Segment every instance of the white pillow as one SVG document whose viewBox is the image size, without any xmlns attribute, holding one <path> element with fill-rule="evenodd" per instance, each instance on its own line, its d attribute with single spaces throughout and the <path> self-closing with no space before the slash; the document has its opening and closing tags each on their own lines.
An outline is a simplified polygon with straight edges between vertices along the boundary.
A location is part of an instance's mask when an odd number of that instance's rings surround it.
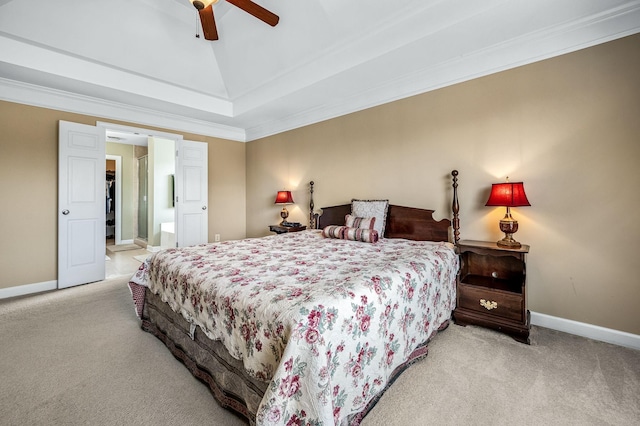
<svg viewBox="0 0 640 426">
<path fill-rule="evenodd" d="M 358 217 L 368 218 L 375 217 L 374 227 L 373 229 L 377 231 L 379 239 L 383 239 L 386 225 L 386 220 L 389 202 L 388 200 L 362 200 L 352 199 L 351 214 Z"/>
</svg>

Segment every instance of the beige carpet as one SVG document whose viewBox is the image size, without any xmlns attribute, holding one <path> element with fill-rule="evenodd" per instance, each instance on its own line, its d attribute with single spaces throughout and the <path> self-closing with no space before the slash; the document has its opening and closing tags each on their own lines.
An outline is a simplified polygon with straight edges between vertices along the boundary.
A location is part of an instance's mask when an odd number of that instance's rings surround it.
<svg viewBox="0 0 640 426">
<path fill-rule="evenodd" d="M 139 250 L 144 248 L 134 244 L 122 244 L 120 245 L 110 245 L 106 246 L 107 251 L 114 252 L 126 251 L 133 250 Z"/>
<path fill-rule="evenodd" d="M 243 420 L 218 406 L 205 386 L 198 381 L 175 359 L 158 339 L 140 329 L 126 284 L 127 276 L 98 283 L 0 302 L 0 425 L 243 425 Z M 429 356 L 411 367 L 402 375 L 363 422 L 363 426 L 392 425 L 622 425 L 640 424 L 640 352 L 536 327 L 532 331 L 532 346 L 520 344 L 505 336 L 485 329 L 452 325 L 431 342 Z"/>
</svg>

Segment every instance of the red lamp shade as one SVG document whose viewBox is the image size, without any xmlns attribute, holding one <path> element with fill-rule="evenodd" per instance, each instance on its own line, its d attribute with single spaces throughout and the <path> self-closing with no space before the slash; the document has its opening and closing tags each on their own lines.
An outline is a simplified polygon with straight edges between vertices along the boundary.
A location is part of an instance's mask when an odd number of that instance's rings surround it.
<svg viewBox="0 0 640 426">
<path fill-rule="evenodd" d="M 295 202 L 294 201 L 292 197 L 291 191 L 278 191 L 277 196 L 276 194 L 275 204 L 292 204 Z"/>
<path fill-rule="evenodd" d="M 530 204 L 525 193 L 523 182 L 507 182 L 505 183 L 492 184 L 491 192 L 488 200 L 485 206 L 502 206 L 509 207 L 530 206 Z"/>
</svg>

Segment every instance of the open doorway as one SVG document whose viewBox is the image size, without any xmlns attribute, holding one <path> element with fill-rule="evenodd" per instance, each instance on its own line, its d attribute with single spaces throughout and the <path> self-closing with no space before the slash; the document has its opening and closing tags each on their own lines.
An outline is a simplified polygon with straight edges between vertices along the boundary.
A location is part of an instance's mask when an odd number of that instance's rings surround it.
<svg viewBox="0 0 640 426">
<path fill-rule="evenodd" d="M 137 240 L 146 244 L 148 241 L 148 155 L 143 155 L 137 158 L 137 193 L 134 197 L 134 202 L 137 202 L 137 220 L 134 227 L 134 234 Z"/>
<path fill-rule="evenodd" d="M 106 239 L 111 241 L 113 245 L 122 244 L 121 229 L 119 225 L 122 219 L 122 210 L 121 206 L 122 190 L 122 157 L 118 155 L 106 154 L 105 195 L 105 208 L 106 214 L 105 231 Z"/>
<path fill-rule="evenodd" d="M 111 196 L 107 192 L 106 249 L 105 268 L 107 276 L 134 272 L 151 252 L 164 248 L 160 239 L 160 224 L 174 224 L 175 214 L 172 183 L 176 165 L 176 142 L 179 136 L 175 135 L 171 139 L 164 134 L 159 136 L 148 130 L 124 128 L 113 125 L 102 125 L 105 129 L 105 145 L 107 172 L 105 185 Z"/>
<path fill-rule="evenodd" d="M 137 245 L 130 230 L 132 221 L 129 216 L 135 211 L 135 206 L 132 206 L 132 190 L 135 183 L 135 174 L 131 174 L 131 152 L 133 145 L 121 144 L 106 150 L 105 199 L 106 213 L 105 220 L 105 277 L 109 278 L 135 272 L 149 253 L 146 248 L 146 242 Z"/>
</svg>

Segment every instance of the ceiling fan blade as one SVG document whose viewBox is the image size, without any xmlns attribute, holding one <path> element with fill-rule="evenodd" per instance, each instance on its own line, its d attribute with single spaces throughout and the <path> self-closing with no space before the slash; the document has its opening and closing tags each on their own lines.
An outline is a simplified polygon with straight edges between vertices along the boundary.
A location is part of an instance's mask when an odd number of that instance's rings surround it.
<svg viewBox="0 0 640 426">
<path fill-rule="evenodd" d="M 279 17 L 273 13 L 259 5 L 250 0 L 226 0 L 230 3 L 234 5 L 243 10 L 273 27 L 277 25 L 279 21 Z"/>
<path fill-rule="evenodd" d="M 212 4 L 202 9 L 199 9 L 199 13 L 205 40 L 218 40 L 218 34 L 214 16 Z"/>
</svg>

